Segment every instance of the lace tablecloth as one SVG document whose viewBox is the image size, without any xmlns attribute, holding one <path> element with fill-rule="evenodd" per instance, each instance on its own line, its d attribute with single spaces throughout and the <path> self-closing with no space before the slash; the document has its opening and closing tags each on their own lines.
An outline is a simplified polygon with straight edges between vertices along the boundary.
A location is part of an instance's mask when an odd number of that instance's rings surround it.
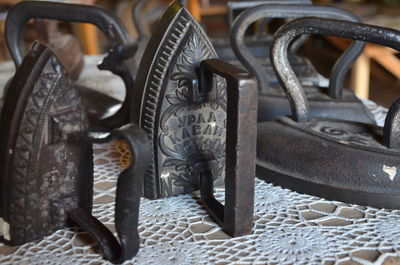
<svg viewBox="0 0 400 265">
<path fill-rule="evenodd" d="M 224 233 L 217 224 L 210 219 L 195 194 L 182 195 L 170 198 L 152 201 L 142 198 L 140 210 L 140 227 L 141 247 L 137 256 L 125 264 L 352 264 L 400 264 L 400 210 L 379 209 L 325 200 L 317 197 L 301 194 L 257 180 L 256 185 L 254 226 L 252 234 L 243 237 L 231 238 Z M 78 228 L 71 228 L 58 231 L 40 241 L 30 243 L 17 247 L 9 247 L 0 244 L 0 264 L 109 264 L 101 258 L 99 249 L 87 234 Z M 95 178 L 93 214 L 113 230 L 114 212 L 115 185 L 119 172 L 130 157 L 123 145 L 117 142 L 104 145 L 95 145 Z M 372 110 L 379 123 L 383 123 L 386 110 L 366 101 L 366 105 Z M 223 202 L 223 188 L 216 188 L 216 197 Z"/>
</svg>

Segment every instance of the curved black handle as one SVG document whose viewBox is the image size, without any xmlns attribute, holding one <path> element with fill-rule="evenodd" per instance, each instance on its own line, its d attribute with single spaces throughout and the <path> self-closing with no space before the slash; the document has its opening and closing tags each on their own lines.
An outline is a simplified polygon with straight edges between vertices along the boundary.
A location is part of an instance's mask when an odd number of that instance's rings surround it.
<svg viewBox="0 0 400 265">
<path fill-rule="evenodd" d="M 228 7 L 228 22 L 230 27 L 233 23 L 234 19 L 234 14 L 235 10 L 246 9 L 251 8 L 265 4 L 290 4 L 294 5 L 299 4 L 312 4 L 312 0 L 264 0 L 260 1 L 228 1 L 227 5 Z"/>
<path fill-rule="evenodd" d="M 100 7 L 85 5 L 59 3 L 43 1 L 25 1 L 17 4 L 8 12 L 5 24 L 5 37 L 7 46 L 17 68 L 21 64 L 23 57 L 22 46 L 23 48 L 23 40 L 21 37 L 21 32 L 24 26 L 29 20 L 33 18 L 52 19 L 69 22 L 75 22 L 90 23 L 96 25 L 106 36 L 110 42 L 112 47 L 127 43 L 129 39 L 127 31 L 118 18 Z"/>
<path fill-rule="evenodd" d="M 291 67 L 287 57 L 287 50 L 290 43 L 297 37 L 303 34 L 315 34 L 327 36 L 333 36 L 337 37 L 370 42 L 386 46 L 400 51 L 400 31 L 388 28 L 375 26 L 359 23 L 316 18 L 300 18 L 292 21 L 286 24 L 279 29 L 274 36 L 274 42 L 271 49 L 273 66 L 277 72 L 278 78 L 288 97 L 291 105 L 293 119 L 298 122 L 305 122 L 309 121 L 310 117 L 308 102 L 303 89 L 298 79 L 295 75 Z M 395 113 L 399 110 L 392 105 L 393 109 L 390 110 L 385 122 L 385 135 L 395 135 L 399 130 L 399 126 L 392 126 L 393 121 L 389 117 L 395 117 L 399 115 Z"/>
<path fill-rule="evenodd" d="M 261 66 L 257 60 L 246 46 L 243 37 L 248 26 L 257 20 L 263 18 L 284 18 L 313 17 L 318 17 L 351 21 L 356 22 L 361 22 L 357 16 L 350 12 L 336 7 L 320 6 L 294 5 L 269 5 L 269 4 L 256 7 L 245 11 L 235 20 L 231 33 L 231 42 L 232 48 L 237 57 L 243 64 L 258 80 L 260 89 L 264 91 L 268 88 L 268 76 L 265 75 Z M 364 49 L 365 43 L 356 40 L 342 55 L 337 61 L 333 68 L 330 78 L 329 91 L 329 95 L 333 98 L 342 98 L 342 89 L 345 77 L 348 71 L 354 62 Z"/>
<path fill-rule="evenodd" d="M 133 162 L 130 167 L 123 171 L 118 178 L 116 193 L 115 220 L 115 227 L 118 235 L 119 241 L 115 238 L 110 230 L 88 212 L 80 208 L 73 210 L 68 213 L 70 218 L 92 236 L 101 248 L 106 259 L 114 263 L 121 263 L 135 256 L 139 249 L 140 242 L 139 235 L 137 230 L 139 213 L 140 199 L 142 192 L 142 187 L 143 175 L 151 160 L 151 147 L 149 138 L 143 130 L 136 125 L 129 124 L 113 132 L 110 138 L 122 139 L 126 140 L 129 145 Z"/>
<path fill-rule="evenodd" d="M 20 34 L 23 27 L 31 18 L 42 18 L 53 19 L 70 22 L 75 22 L 90 23 L 96 25 L 106 36 L 110 42 L 111 48 L 101 64 L 97 67 L 102 70 L 108 70 L 121 77 L 125 83 L 126 91 L 126 96 L 122 106 L 115 114 L 108 118 L 96 121 L 91 124 L 95 130 L 108 130 L 121 126 L 129 121 L 130 99 L 134 82 L 134 77 L 125 61 L 127 57 L 134 57 L 130 53 L 128 56 L 123 52 L 130 49 L 127 44 L 130 40 L 129 34 L 119 19 L 107 11 L 99 7 L 86 5 L 70 4 L 59 3 L 43 1 L 25 1 L 17 4 L 10 10 L 7 16 L 5 26 L 5 37 L 8 48 L 17 68 L 22 61 L 23 55 L 23 39 Z"/>
</svg>

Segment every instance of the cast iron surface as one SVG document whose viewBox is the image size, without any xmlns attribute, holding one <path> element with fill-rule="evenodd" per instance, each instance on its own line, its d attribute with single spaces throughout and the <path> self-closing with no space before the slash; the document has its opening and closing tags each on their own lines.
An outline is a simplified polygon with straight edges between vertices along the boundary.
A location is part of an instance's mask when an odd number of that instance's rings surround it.
<svg viewBox="0 0 400 265">
<path fill-rule="evenodd" d="M 5 25 L 5 38 L 8 48 L 17 68 L 21 64 L 23 56 L 23 50 L 24 44 L 21 32 L 25 24 L 32 18 L 41 18 L 52 19 L 70 22 L 75 22 L 90 23 L 95 25 L 103 32 L 110 42 L 110 48 L 107 55 L 99 66 L 100 70 L 108 70 L 120 76 L 123 80 L 125 84 L 126 94 L 126 98 L 130 98 L 134 80 L 134 76 L 130 69 L 131 62 L 125 57 L 120 54 L 124 47 L 127 46 L 130 41 L 127 31 L 119 19 L 103 9 L 95 6 L 70 4 L 41 1 L 25 1 L 15 5 L 8 13 Z M 85 89 L 82 94 L 89 109 L 90 119 L 93 129 L 100 130 L 118 127 L 128 122 L 129 118 L 130 101 L 126 99 L 123 103 L 121 108 L 113 115 L 109 116 L 109 110 L 117 107 L 120 103 L 107 96 L 93 90 Z M 130 53 L 130 58 L 134 57 Z"/>
<path fill-rule="evenodd" d="M 144 180 L 145 186 L 145 197 L 152 198 L 165 197 L 192 191 L 199 188 L 199 181 L 193 178 L 189 168 L 185 166 L 187 159 L 200 159 L 201 155 L 197 145 L 194 140 L 202 138 L 201 142 L 208 156 L 217 157 L 219 174 L 213 177 L 220 176 L 220 183 L 224 170 L 225 131 L 226 109 L 226 90 L 222 80 L 218 79 L 219 85 L 212 95 L 201 95 L 197 90 L 198 80 L 195 70 L 203 59 L 216 58 L 216 54 L 203 30 L 186 9 L 177 2 L 173 2 L 165 12 L 155 30 L 146 48 L 145 53 L 140 65 L 142 71 L 138 73 L 134 91 L 131 115 L 134 123 L 138 123 L 149 135 L 152 141 L 154 158 L 152 166 L 147 172 Z M 208 97 L 212 97 L 212 101 L 203 103 Z"/>
<path fill-rule="evenodd" d="M 65 210 L 80 207 L 90 212 L 92 197 L 92 147 L 84 141 L 84 134 L 88 124 L 84 108 L 76 91 L 61 65 L 48 49 L 37 43 L 18 69 L 10 85 L 10 89 L 5 98 L 5 103 L 1 115 L 1 154 L 0 164 L 1 168 L 1 217 L 10 224 L 10 230 L 7 236 L 3 235 L 3 241 L 13 245 L 27 242 L 38 239 L 66 225 L 67 216 Z"/>
<path fill-rule="evenodd" d="M 303 193 L 313 194 L 325 198 L 378 207 L 393 208 L 400 208 L 400 187 L 398 134 L 400 127 L 398 123 L 399 107 L 399 99 L 390 108 L 383 128 L 358 122 L 319 118 L 311 118 L 309 105 L 303 89 L 299 81 L 295 76 L 287 58 L 287 49 L 289 44 L 293 39 L 302 34 L 318 34 L 371 42 L 400 50 L 400 32 L 392 29 L 350 22 L 313 18 L 296 19 L 287 24 L 276 33 L 274 44 L 272 48 L 272 61 L 282 86 L 287 94 L 292 106 L 292 117 L 281 117 L 274 121 L 260 123 L 258 128 L 257 151 L 257 176 L 266 180 Z"/>
<path fill-rule="evenodd" d="M 1 193 L 0 216 L 7 225 L 0 228 L 0 241 L 10 245 L 18 245 L 42 238 L 65 226 L 70 226 L 73 222 L 78 224 L 95 239 L 101 248 L 105 258 L 115 263 L 121 263 L 135 255 L 139 248 L 139 238 L 137 230 L 139 208 L 143 174 L 150 161 L 150 144 L 146 133 L 135 125 L 128 125 L 112 132 L 108 139 L 119 138 L 127 141 L 134 160 L 131 166 L 121 173 L 117 184 L 115 214 L 115 225 L 119 238 L 119 242 L 107 228 L 91 215 L 93 187 L 93 151 L 88 136 L 89 123 L 84 106 L 74 84 L 54 54 L 45 46 L 36 42 L 17 70 L 10 84 L 10 88 L 5 97 L 5 104 L 0 115 L 0 156 L 0 181 Z"/>
<path fill-rule="evenodd" d="M 262 5 L 245 11 L 237 18 L 232 29 L 231 38 L 232 47 L 236 55 L 244 66 L 254 75 L 257 77 L 260 92 L 259 97 L 259 106 L 258 121 L 264 121 L 273 120 L 280 115 L 290 115 L 290 105 L 283 92 L 280 86 L 276 84 L 276 78 L 272 66 L 269 60 L 262 63 L 255 57 L 247 47 L 244 41 L 244 34 L 249 25 L 262 18 L 292 18 L 308 16 L 319 17 L 359 22 L 361 20 L 357 16 L 350 12 L 339 8 L 322 6 L 288 5 Z M 334 66 L 330 77 L 328 89 L 321 86 L 321 75 L 313 75 L 313 71 L 308 70 L 313 66 L 304 62 L 305 58 L 299 59 L 290 55 L 289 58 L 297 75 L 306 87 L 305 92 L 308 96 L 312 116 L 333 118 L 358 121 L 369 123 L 374 123 L 372 116 L 365 108 L 358 98 L 349 90 L 343 89 L 343 85 L 346 74 L 354 62 L 363 50 L 365 44 L 360 41 L 355 41 L 338 60 Z"/>
<path fill-rule="evenodd" d="M 213 87 L 213 74 L 218 75 L 226 79 L 227 85 L 227 110 L 226 131 L 225 196 L 225 205 L 223 205 L 215 199 L 213 185 L 213 174 L 217 174 L 217 168 L 214 168 L 214 161 L 207 158 L 192 165 L 193 173 L 200 181 L 201 198 L 212 218 L 217 221 L 228 234 L 232 236 L 241 236 L 251 233 L 253 221 L 254 197 L 254 188 L 255 158 L 257 127 L 256 123 L 257 107 L 256 99 L 257 93 L 255 80 L 247 73 L 227 63 L 217 59 L 209 59 L 201 62 L 200 68 L 199 91 L 202 93 L 210 93 L 215 87 Z"/>
<path fill-rule="evenodd" d="M 135 90 L 138 94 L 133 98 L 137 101 L 132 104 L 132 117 L 148 134 L 152 142 L 153 161 L 145 175 L 145 196 L 152 199 L 186 193 L 201 188 L 203 201 L 210 214 L 224 229 L 231 236 L 243 235 L 250 232 L 252 223 L 254 180 L 253 176 L 254 168 L 256 121 L 256 83 L 246 73 L 231 65 L 215 59 L 216 54 L 209 40 L 200 26 L 185 8 L 175 1 L 168 8 L 161 19 L 146 49 L 140 67 L 142 71 L 138 74 Z M 215 200 L 212 194 L 213 183 L 222 183 L 224 179 L 227 190 L 225 208 Z M 227 103 L 227 92 L 230 96 Z"/>
</svg>

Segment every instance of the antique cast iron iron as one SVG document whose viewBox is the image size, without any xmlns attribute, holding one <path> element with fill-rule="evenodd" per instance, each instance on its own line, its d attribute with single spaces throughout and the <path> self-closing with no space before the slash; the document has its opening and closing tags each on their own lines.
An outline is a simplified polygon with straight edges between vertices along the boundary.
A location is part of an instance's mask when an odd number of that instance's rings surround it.
<svg viewBox="0 0 400 265">
<path fill-rule="evenodd" d="M 143 174 L 150 160 L 150 144 L 147 136 L 137 125 L 128 125 L 111 133 L 109 138 L 121 138 L 128 142 L 134 160 L 132 165 L 121 173 L 117 184 L 115 214 L 115 224 L 119 239 L 118 241 L 107 228 L 91 215 L 93 186 L 93 157 L 92 144 L 88 138 L 88 121 L 86 112 L 76 87 L 55 55 L 45 46 L 36 41 L 18 68 L 9 88 L 0 117 L 0 173 L 0 200 L 0 241 L 9 245 L 18 245 L 42 238 L 61 228 L 77 223 L 95 239 L 101 248 L 106 259 L 116 263 L 121 263 L 135 255 L 139 247 L 139 238 L 137 230 L 139 208 Z"/>
<path fill-rule="evenodd" d="M 283 91 L 279 85 L 271 64 L 269 60 L 258 60 L 246 46 L 243 38 L 245 32 L 249 25 L 258 20 L 264 18 L 292 18 L 308 16 L 345 20 L 359 22 L 360 20 L 357 16 L 348 11 L 334 7 L 322 6 L 288 5 L 262 5 L 245 11 L 240 14 L 233 26 L 231 36 L 232 48 L 242 64 L 257 78 L 259 86 L 259 95 L 258 103 L 259 107 L 258 116 L 258 122 L 272 120 L 281 115 L 290 115 L 290 105 Z M 350 68 L 362 51 L 364 47 L 364 43 L 356 40 L 338 60 L 333 69 L 330 77 L 329 88 L 326 88 L 327 82 L 315 70 L 311 63 L 305 58 L 294 56 L 288 56 L 295 72 L 300 78 L 305 90 L 310 106 L 311 116 L 326 117 L 347 120 L 359 121 L 369 123 L 374 123 L 373 117 L 351 90 L 343 89 L 344 79 Z"/>
<path fill-rule="evenodd" d="M 251 231 L 253 216 L 256 121 L 256 83 L 247 73 L 224 62 L 216 59 L 216 53 L 200 25 L 180 3 L 176 1 L 171 4 L 162 17 L 153 34 L 144 53 L 135 85 L 131 116 L 134 123 L 138 123 L 148 134 L 152 142 L 153 162 L 144 175 L 144 196 L 152 199 L 166 197 L 201 189 L 201 197 L 210 214 L 224 229 L 231 236 L 243 235 Z M 226 198 L 225 207 L 213 197 L 213 184 L 222 182 L 225 175 Z"/>
<path fill-rule="evenodd" d="M 398 98 L 390 108 L 383 128 L 374 125 L 356 122 L 325 118 L 311 118 L 310 108 L 303 88 L 294 73 L 287 58 L 287 48 L 291 41 L 302 34 L 317 34 L 366 41 L 390 47 L 400 51 L 400 32 L 392 29 L 350 22 L 316 18 L 304 18 L 292 21 L 281 28 L 275 35 L 275 40 L 271 50 L 272 54 L 272 63 L 278 75 L 279 80 L 289 100 L 292 111 L 292 117 L 282 116 L 273 121 L 259 123 L 257 142 L 257 176 L 268 181 L 303 193 L 312 194 L 330 199 L 377 207 L 394 208 L 400 208 L 400 159 L 399 130 L 400 102 Z"/>
<path fill-rule="evenodd" d="M 23 49 L 24 45 L 21 32 L 25 24 L 32 18 L 39 18 L 54 19 L 62 21 L 90 23 L 95 25 L 103 32 L 110 42 L 110 49 L 103 61 L 98 67 L 102 70 L 108 70 L 121 77 L 125 84 L 126 90 L 126 99 L 131 98 L 131 92 L 133 88 L 134 76 L 131 70 L 133 63 L 128 59 L 133 57 L 133 55 L 123 57 L 120 53 L 130 41 L 129 35 L 119 19 L 103 9 L 98 7 L 85 5 L 67 4 L 42 1 L 25 1 L 15 5 L 8 13 L 5 25 L 5 37 L 8 48 L 16 66 L 20 66 L 24 54 Z M 79 86 L 79 90 L 88 111 L 92 127 L 98 130 L 107 130 L 111 128 L 116 128 L 125 124 L 129 121 L 130 100 L 125 100 L 120 108 L 121 103 L 113 98 L 101 93 L 85 87 Z M 120 109 L 114 114 L 110 116 L 110 110 Z"/>
</svg>

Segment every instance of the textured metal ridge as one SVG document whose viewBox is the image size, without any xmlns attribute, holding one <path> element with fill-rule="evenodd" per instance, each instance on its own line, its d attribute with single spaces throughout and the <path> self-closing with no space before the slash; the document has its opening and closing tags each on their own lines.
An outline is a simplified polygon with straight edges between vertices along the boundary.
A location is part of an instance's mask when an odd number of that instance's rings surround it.
<svg viewBox="0 0 400 265">
<path fill-rule="evenodd" d="M 190 24 L 187 18 L 187 14 L 182 14 L 184 9 L 181 9 L 176 15 L 175 21 L 171 24 L 172 32 L 171 35 L 175 37 L 167 41 L 165 46 L 161 44 L 155 56 L 155 61 L 156 67 L 153 75 L 148 75 L 153 77 L 153 80 L 149 82 L 145 88 L 145 94 L 148 90 L 147 96 L 143 102 L 143 113 L 141 113 L 140 121 L 140 125 L 149 136 L 152 146 L 154 146 L 154 140 L 151 133 L 154 131 L 157 104 L 158 104 L 159 95 L 164 77 L 175 51 L 182 39 L 181 36 L 185 35 L 185 34 L 189 28 Z M 144 179 L 144 193 L 145 197 L 154 198 L 159 197 L 158 193 L 153 187 L 160 187 L 155 176 L 154 160 L 156 159 L 154 154 L 156 151 L 156 146 L 153 150 L 152 162 L 149 167 L 145 172 Z M 172 27 L 175 23 L 178 27 Z M 160 23 L 163 21 L 162 18 Z"/>
</svg>

